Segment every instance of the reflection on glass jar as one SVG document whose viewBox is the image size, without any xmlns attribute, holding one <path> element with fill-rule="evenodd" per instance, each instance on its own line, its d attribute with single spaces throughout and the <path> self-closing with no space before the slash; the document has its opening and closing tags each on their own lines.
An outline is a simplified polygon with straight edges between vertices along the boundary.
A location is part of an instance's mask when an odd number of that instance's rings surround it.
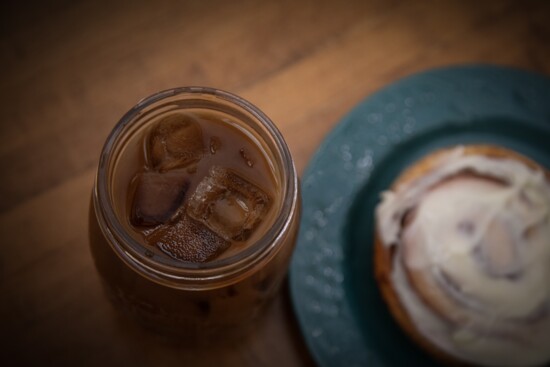
<svg viewBox="0 0 550 367">
<path fill-rule="evenodd" d="M 189 339 L 206 339 L 242 333 L 250 327 L 279 289 L 286 272 L 297 234 L 300 214 L 300 199 L 296 171 L 286 143 L 272 122 L 252 104 L 230 93 L 208 88 L 190 87 L 161 92 L 142 101 L 122 117 L 109 136 L 101 154 L 90 209 L 90 247 L 107 294 L 120 311 L 131 316 L 147 328 Z"/>
</svg>

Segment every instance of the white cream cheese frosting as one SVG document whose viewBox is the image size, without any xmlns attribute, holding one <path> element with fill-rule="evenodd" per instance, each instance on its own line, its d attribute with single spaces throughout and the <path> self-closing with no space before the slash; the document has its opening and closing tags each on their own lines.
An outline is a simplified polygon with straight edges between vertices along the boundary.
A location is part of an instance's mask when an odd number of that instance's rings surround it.
<svg viewBox="0 0 550 367">
<path fill-rule="evenodd" d="M 495 366 L 537 366 L 550 362 L 550 184 L 542 171 L 533 169 L 518 160 L 477 155 L 465 155 L 463 148 L 457 148 L 442 157 L 434 169 L 421 178 L 402 184 L 392 191 L 384 192 L 376 213 L 379 235 L 385 246 L 395 246 L 397 250 L 393 260 L 392 282 L 402 304 L 420 333 L 434 344 L 455 357 L 478 365 Z M 411 217 L 403 227 L 403 219 L 407 214 Z"/>
</svg>

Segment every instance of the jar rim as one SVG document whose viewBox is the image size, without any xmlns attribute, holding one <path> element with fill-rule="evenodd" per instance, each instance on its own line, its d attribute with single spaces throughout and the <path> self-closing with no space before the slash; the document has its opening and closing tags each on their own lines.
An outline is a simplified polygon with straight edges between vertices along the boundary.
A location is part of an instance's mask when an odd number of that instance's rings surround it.
<svg viewBox="0 0 550 367">
<path fill-rule="evenodd" d="M 93 194 L 95 213 L 104 235 L 117 255 L 132 268 L 151 280 L 176 286 L 192 282 L 196 285 L 203 285 L 229 278 L 247 271 L 276 249 L 291 223 L 298 199 L 298 182 L 296 170 L 288 147 L 281 133 L 272 121 L 257 106 L 234 94 L 216 88 L 191 86 L 163 90 L 143 99 L 122 116 L 107 138 L 101 152 L 95 182 Z M 275 144 L 276 160 L 280 159 L 282 198 L 279 212 L 270 228 L 253 244 L 231 256 L 202 263 L 196 263 L 174 260 L 158 262 L 137 249 L 145 249 L 144 245 L 127 232 L 116 214 L 109 190 L 109 169 L 117 157 L 114 153 L 120 138 L 131 124 L 139 120 L 139 116 L 144 109 L 169 98 L 178 96 L 208 99 L 225 103 L 252 115 L 255 122 L 263 126 Z"/>
</svg>

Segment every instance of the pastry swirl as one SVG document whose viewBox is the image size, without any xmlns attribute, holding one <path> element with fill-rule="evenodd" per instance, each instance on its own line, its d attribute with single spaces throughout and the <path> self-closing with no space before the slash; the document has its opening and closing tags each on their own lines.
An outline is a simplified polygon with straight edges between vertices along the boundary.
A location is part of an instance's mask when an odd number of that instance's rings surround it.
<svg viewBox="0 0 550 367">
<path fill-rule="evenodd" d="M 400 176 L 391 190 L 382 194 L 382 201 L 377 208 L 376 273 L 384 296 L 398 322 L 425 348 L 441 359 L 488 366 L 535 366 L 550 362 L 550 174 L 533 162 L 515 152 L 492 146 L 468 146 L 437 152 L 420 161 Z"/>
</svg>

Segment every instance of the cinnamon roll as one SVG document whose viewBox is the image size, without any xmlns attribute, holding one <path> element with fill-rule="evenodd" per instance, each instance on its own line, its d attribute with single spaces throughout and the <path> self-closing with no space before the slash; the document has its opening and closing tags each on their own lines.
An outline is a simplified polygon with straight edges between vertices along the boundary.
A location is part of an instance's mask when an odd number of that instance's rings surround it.
<svg viewBox="0 0 550 367">
<path fill-rule="evenodd" d="M 425 157 L 401 174 L 389 190 L 382 194 L 382 199 L 376 210 L 375 266 L 377 279 L 382 294 L 397 322 L 417 343 L 439 360 L 454 364 L 465 364 L 485 366 L 538 366 L 550 363 L 550 172 L 531 160 L 510 150 L 493 146 L 476 145 L 442 150 Z"/>
</svg>

